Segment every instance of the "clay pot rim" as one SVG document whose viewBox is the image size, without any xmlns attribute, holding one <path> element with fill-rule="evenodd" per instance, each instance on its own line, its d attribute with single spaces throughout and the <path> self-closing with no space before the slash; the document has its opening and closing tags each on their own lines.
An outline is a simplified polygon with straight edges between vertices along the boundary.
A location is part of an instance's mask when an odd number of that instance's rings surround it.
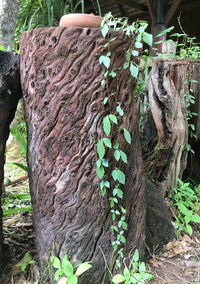
<svg viewBox="0 0 200 284">
<path fill-rule="evenodd" d="M 101 16 L 91 14 L 81 13 L 68 13 L 70 14 L 63 15 L 60 20 L 59 25 L 61 27 L 72 27 L 95 28 L 99 28 L 101 27 L 101 23 L 103 19 Z"/>
</svg>

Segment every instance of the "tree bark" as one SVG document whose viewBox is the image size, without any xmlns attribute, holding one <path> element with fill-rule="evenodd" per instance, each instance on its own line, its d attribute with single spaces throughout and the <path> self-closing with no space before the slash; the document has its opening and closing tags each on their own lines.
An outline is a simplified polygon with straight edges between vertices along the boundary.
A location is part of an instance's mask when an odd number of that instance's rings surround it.
<svg viewBox="0 0 200 284">
<path fill-rule="evenodd" d="M 113 237 L 109 229 L 112 223 L 108 197 L 102 197 L 99 191 L 97 177 L 95 172 L 96 164 L 96 141 L 103 136 L 101 124 L 103 117 L 109 113 L 116 113 L 115 107 L 117 102 L 121 102 L 126 115 L 122 119 L 122 126 L 128 129 L 132 135 L 133 141 L 131 145 L 125 142 L 122 131 L 116 128 L 111 138 L 113 143 L 118 140 L 122 148 L 129 156 L 128 165 L 120 163 L 120 168 L 126 173 L 126 183 L 124 187 L 124 199 L 122 204 L 127 211 L 128 230 L 125 256 L 129 255 L 138 247 L 142 257 L 144 253 L 145 225 L 145 189 L 140 147 L 137 128 L 138 114 L 138 102 L 134 95 L 134 90 L 136 82 L 125 70 L 121 70 L 118 78 L 114 78 L 108 82 L 108 88 L 102 87 L 101 82 L 105 69 L 98 63 L 99 56 L 104 53 L 105 40 L 98 29 L 64 28 L 49 28 L 31 31 L 24 33 L 21 43 L 21 78 L 28 131 L 28 158 L 30 185 L 32 198 L 38 255 L 41 262 L 48 259 L 52 253 L 62 258 L 66 253 L 75 264 L 91 260 L 93 267 L 80 278 L 80 283 L 109 283 L 105 259 L 112 270 L 112 245 Z M 112 67 L 123 66 L 124 58 L 123 51 L 129 47 L 131 41 L 118 34 L 116 39 L 111 45 L 112 58 L 111 63 Z M 114 92 L 118 94 L 111 97 L 110 108 L 103 104 L 104 97 Z M 115 169 L 116 163 L 108 150 L 108 155 L 110 162 L 110 168 Z"/>
<path fill-rule="evenodd" d="M 200 60 L 192 60 L 188 62 L 187 71 L 188 76 L 187 81 L 188 90 L 187 94 L 192 95 L 194 98 L 195 103 L 190 105 L 189 110 L 192 113 L 197 114 L 190 117 L 192 118 L 188 120 L 189 125 L 191 125 L 192 124 L 195 128 L 193 132 L 190 126 L 189 127 L 189 135 L 188 142 L 194 152 L 189 151 L 188 153 L 187 166 L 185 171 L 184 172 L 184 178 L 191 178 L 195 183 L 200 184 L 200 175 L 199 171 L 200 165 L 200 146 L 199 148 L 200 142 L 200 94 Z M 196 137 L 193 136 L 192 133 L 196 135 Z"/>
<path fill-rule="evenodd" d="M 143 142 L 143 154 L 145 171 L 149 179 L 159 186 L 163 195 L 170 192 L 170 191 L 177 183 L 177 177 L 181 178 L 187 163 L 187 151 L 185 150 L 185 146 L 188 142 L 188 127 L 186 117 L 186 105 L 185 96 L 188 92 L 189 85 L 188 82 L 191 78 L 191 74 L 189 72 L 191 63 L 186 60 L 156 60 L 152 62 L 152 69 L 149 81 L 148 90 L 148 94 L 150 106 L 150 112 L 148 116 Z"/>
<path fill-rule="evenodd" d="M 13 44 L 13 36 L 15 28 L 19 10 L 20 0 L 1 0 L 0 11 L 0 45 L 2 45 L 6 48 L 7 48 L 11 49 Z"/>
<path fill-rule="evenodd" d="M 19 73 L 19 55 L 15 54 L 16 53 L 11 53 L 0 51 L 0 264 L 1 266 L 2 252 L 3 242 L 2 219 L 1 198 L 2 190 L 4 175 L 4 171 L 3 171 L 5 159 L 5 147 L 9 134 L 9 126 L 14 116 L 17 105 L 18 100 L 21 96 L 21 91 Z"/>
</svg>

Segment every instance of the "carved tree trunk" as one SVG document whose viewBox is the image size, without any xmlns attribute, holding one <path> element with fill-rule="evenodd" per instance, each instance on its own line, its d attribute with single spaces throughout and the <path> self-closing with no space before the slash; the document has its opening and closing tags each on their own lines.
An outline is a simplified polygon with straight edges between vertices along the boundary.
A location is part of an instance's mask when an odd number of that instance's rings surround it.
<svg viewBox="0 0 200 284">
<path fill-rule="evenodd" d="M 30 184 L 32 197 L 38 254 L 41 262 L 49 258 L 52 253 L 61 257 L 66 254 L 76 263 L 91 261 L 93 265 L 92 269 L 80 279 L 80 283 L 108 283 L 108 274 L 104 258 L 113 266 L 111 258 L 113 237 L 110 232 L 111 218 L 108 197 L 102 197 L 98 187 L 98 180 L 95 172 L 96 168 L 96 142 L 103 135 L 101 126 L 102 118 L 108 113 L 116 113 L 115 106 L 117 102 L 121 102 L 126 113 L 121 124 L 132 132 L 133 140 L 131 146 L 125 142 L 121 129 L 115 129 L 115 133 L 112 137 L 113 144 L 117 138 L 122 148 L 129 156 L 128 165 L 120 164 L 120 168 L 126 173 L 126 183 L 124 187 L 124 200 L 122 204 L 127 211 L 127 220 L 129 229 L 127 234 L 126 257 L 138 247 L 142 256 L 144 252 L 145 222 L 145 199 L 144 184 L 141 155 L 137 129 L 138 111 L 138 103 L 134 96 L 134 89 L 136 82 L 129 75 L 127 70 L 122 70 L 118 78 L 114 78 L 108 82 L 108 89 L 100 85 L 105 71 L 98 61 L 99 56 L 104 52 L 105 39 L 101 35 L 99 29 L 63 28 L 50 28 L 26 32 L 23 36 L 21 43 L 21 77 L 28 131 L 28 157 Z M 123 66 L 124 59 L 123 52 L 130 44 L 127 39 L 118 34 L 118 39 L 111 44 L 113 66 Z M 107 105 L 103 105 L 104 97 L 113 92 L 117 92 L 116 96 L 111 97 L 110 110 Z M 116 165 L 115 161 L 110 157 L 110 166 L 113 170 Z M 106 155 L 110 156 L 110 152 Z"/>
<path fill-rule="evenodd" d="M 4 169 L 5 155 L 5 149 L 6 141 L 9 135 L 9 126 L 14 116 L 17 105 L 18 100 L 21 95 L 20 81 L 19 76 L 19 57 L 17 54 L 0 51 L 0 264 L 1 266 L 2 251 L 3 241 L 2 220 L 1 197 L 3 184 L 4 174 L 3 167 Z"/>
<path fill-rule="evenodd" d="M 143 144 L 143 154 L 145 170 L 147 175 L 153 182 L 159 186 L 163 194 L 170 191 L 177 183 L 177 177 L 181 178 L 187 163 L 187 151 L 185 150 L 185 146 L 188 142 L 188 129 L 186 117 L 186 107 L 185 94 L 187 94 L 189 90 L 188 80 L 192 79 L 192 76 L 189 72 L 190 68 L 190 62 L 181 60 L 174 61 L 155 60 L 152 64 L 152 69 L 149 81 L 148 92 L 150 107 L 150 112 L 145 130 L 145 138 Z"/>
</svg>

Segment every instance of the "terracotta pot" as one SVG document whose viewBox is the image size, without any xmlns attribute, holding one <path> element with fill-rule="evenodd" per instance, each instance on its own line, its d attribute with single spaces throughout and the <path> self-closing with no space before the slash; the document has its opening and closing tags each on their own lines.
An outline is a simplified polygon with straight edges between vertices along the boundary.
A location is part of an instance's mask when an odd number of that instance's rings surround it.
<svg viewBox="0 0 200 284">
<path fill-rule="evenodd" d="M 77 13 L 75 14 L 68 14 L 61 17 L 60 21 L 59 26 L 72 26 L 86 28 L 97 28 L 101 27 L 102 17 L 93 15 L 91 14 L 85 14 Z"/>
</svg>

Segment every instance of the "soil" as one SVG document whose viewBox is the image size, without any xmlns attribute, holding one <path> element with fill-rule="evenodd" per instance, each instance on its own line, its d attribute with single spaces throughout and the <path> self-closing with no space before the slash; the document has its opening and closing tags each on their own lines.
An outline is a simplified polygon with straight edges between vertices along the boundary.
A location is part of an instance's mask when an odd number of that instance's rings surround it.
<svg viewBox="0 0 200 284">
<path fill-rule="evenodd" d="M 150 283 L 153 284 L 191 284 L 193 283 L 200 284 L 200 224 L 195 224 L 193 227 L 193 235 L 191 236 L 185 233 L 181 240 L 177 240 L 169 243 L 158 252 L 152 255 L 148 262 L 147 269 L 156 276 Z M 35 251 L 34 240 L 35 239 L 31 213 L 27 212 L 23 212 L 4 218 L 5 254 L 4 263 L 5 261 L 5 268 L 3 274 L 3 284 L 24 284 L 26 283 L 37 284 L 39 275 L 38 269 L 36 264 L 31 265 L 27 265 L 25 273 L 22 273 L 20 267 L 15 265 L 22 260 L 25 253 L 28 252 L 31 258 L 37 261 L 36 250 Z M 11 193 L 28 192 L 28 182 L 27 180 L 19 184 L 12 185 L 6 187 L 7 194 Z M 19 204 L 21 206 L 27 206 L 31 202 L 26 200 Z M 19 206 L 17 203 L 12 206 Z"/>
</svg>

